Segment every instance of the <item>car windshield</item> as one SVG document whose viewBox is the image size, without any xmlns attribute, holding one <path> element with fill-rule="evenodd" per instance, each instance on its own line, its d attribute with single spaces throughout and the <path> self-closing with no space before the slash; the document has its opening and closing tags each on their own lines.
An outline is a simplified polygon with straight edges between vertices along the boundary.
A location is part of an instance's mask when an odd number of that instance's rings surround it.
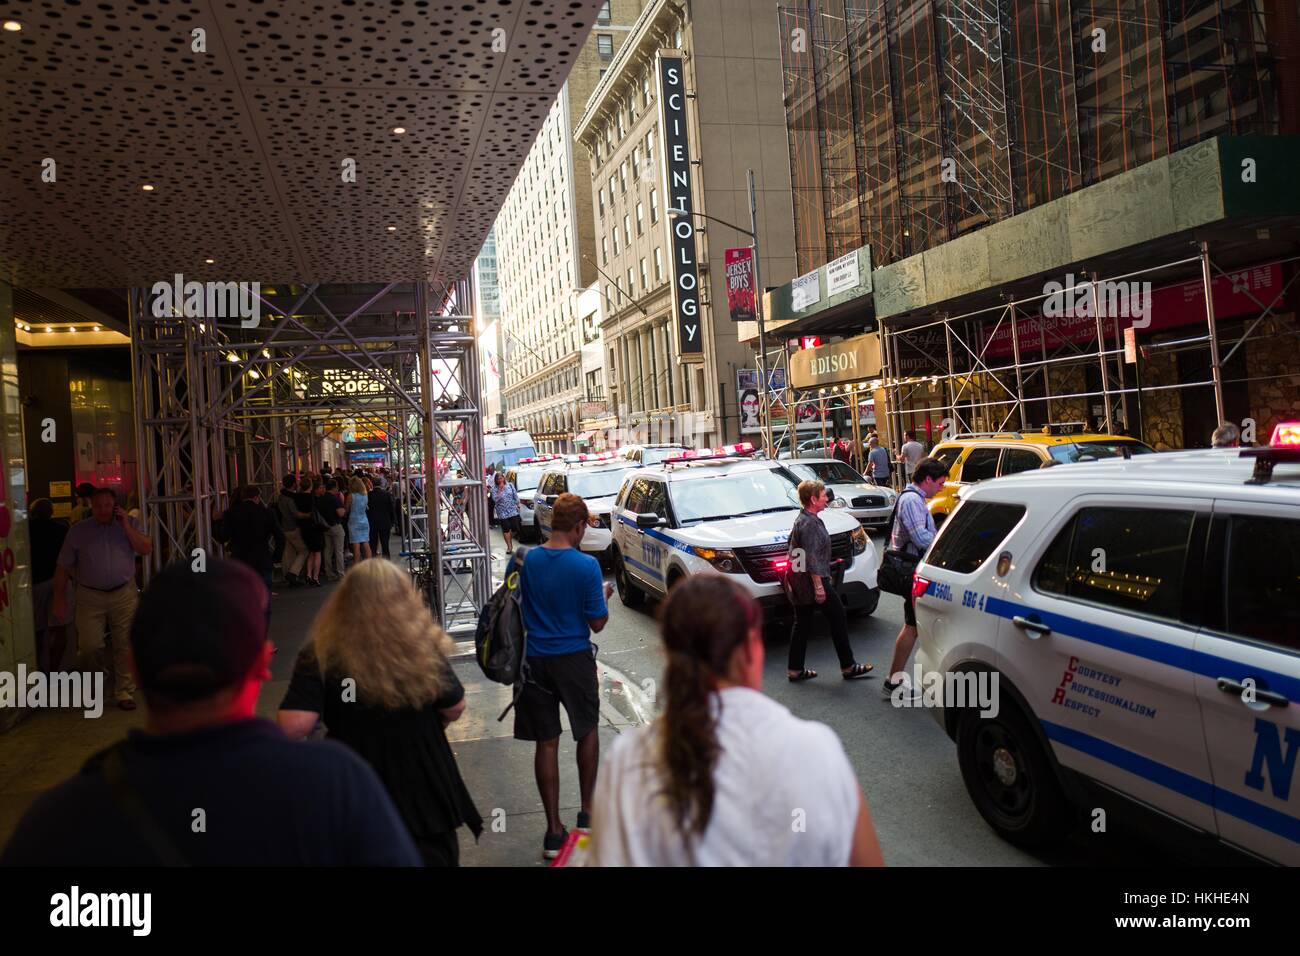
<svg viewBox="0 0 1300 956">
<path fill-rule="evenodd" d="M 495 465 L 496 470 L 503 470 L 514 466 L 522 459 L 536 456 L 536 450 L 531 446 L 522 446 L 513 448 L 491 449 L 486 450 L 485 457 L 488 465 Z"/>
<path fill-rule="evenodd" d="M 642 463 L 647 466 L 658 464 L 668 458 L 679 454 L 683 449 L 679 447 L 674 447 L 670 448 L 645 448 L 642 452 Z"/>
<path fill-rule="evenodd" d="M 678 520 L 682 522 L 734 517 L 743 514 L 753 514 L 769 511 L 795 510 L 799 508 L 796 486 L 787 476 L 774 469 L 750 471 L 675 482 L 671 486 L 673 507 Z"/>
<path fill-rule="evenodd" d="M 806 479 L 810 478 L 821 481 L 825 484 L 866 483 L 865 479 L 850 466 L 842 462 L 820 462 L 809 464 L 802 464 L 791 466 L 791 470 L 801 478 Z"/>
<path fill-rule="evenodd" d="M 604 497 L 617 494 L 625 474 L 632 469 L 624 467 L 610 470 L 591 471 L 571 470 L 567 476 L 568 491 L 584 499 Z"/>
<path fill-rule="evenodd" d="M 1126 448 L 1131 455 L 1155 453 L 1153 448 L 1134 440 L 1114 440 L 1112 441 L 1088 441 L 1056 445 L 1050 448 L 1050 453 L 1055 460 L 1064 463 L 1074 463 L 1082 461 L 1122 457 L 1124 453 L 1121 449 Z"/>
<path fill-rule="evenodd" d="M 536 468 L 522 467 L 515 471 L 515 485 L 518 492 L 532 491 L 536 489 L 542 475 L 546 469 L 544 465 Z"/>
</svg>

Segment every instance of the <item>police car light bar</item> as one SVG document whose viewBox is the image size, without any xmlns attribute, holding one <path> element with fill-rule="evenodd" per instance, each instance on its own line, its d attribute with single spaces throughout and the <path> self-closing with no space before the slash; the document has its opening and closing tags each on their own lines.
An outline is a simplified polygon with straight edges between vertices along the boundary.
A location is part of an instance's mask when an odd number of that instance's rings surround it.
<svg viewBox="0 0 1300 956">
<path fill-rule="evenodd" d="M 519 460 L 517 464 L 524 464 L 542 462 L 555 460 L 563 457 L 558 454 L 547 454 L 538 456 L 524 458 Z"/>
<path fill-rule="evenodd" d="M 707 449 L 685 449 L 679 454 L 665 458 L 663 464 L 669 464 L 743 456 L 752 454 L 754 450 L 752 443 L 746 442 Z"/>
<path fill-rule="evenodd" d="M 1246 484 L 1267 484 L 1271 479 L 1274 466 L 1278 463 L 1300 463 L 1300 421 L 1280 422 L 1274 430 L 1268 447 L 1243 449 L 1239 457 L 1256 459 L 1252 475 Z"/>
<path fill-rule="evenodd" d="M 593 463 L 612 460 L 617 457 L 615 453 L 610 451 L 594 454 L 590 454 L 586 453 L 563 456 L 566 463 Z"/>
</svg>

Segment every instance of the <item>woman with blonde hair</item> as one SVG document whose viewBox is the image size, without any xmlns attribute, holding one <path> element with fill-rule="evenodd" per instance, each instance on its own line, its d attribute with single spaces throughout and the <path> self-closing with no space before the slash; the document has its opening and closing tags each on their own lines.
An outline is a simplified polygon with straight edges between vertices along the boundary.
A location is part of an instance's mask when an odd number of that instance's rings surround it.
<svg viewBox="0 0 1300 956">
<path fill-rule="evenodd" d="M 347 518 L 347 529 L 352 551 L 354 568 L 363 559 L 371 558 L 369 521 L 367 516 L 368 502 L 367 484 L 363 478 L 353 475 L 348 485 L 348 492 L 344 505 Z"/>
<path fill-rule="evenodd" d="M 459 865 L 458 827 L 467 825 L 478 839 L 483 824 L 461 777 L 444 729 L 465 710 L 464 690 L 448 661 L 452 641 L 434 620 L 408 575 L 390 561 L 365 561 L 352 567 L 317 615 L 278 714 L 279 725 L 290 737 L 306 738 L 323 719 L 329 737 L 349 746 L 371 764 L 391 795 L 427 865 Z"/>
</svg>

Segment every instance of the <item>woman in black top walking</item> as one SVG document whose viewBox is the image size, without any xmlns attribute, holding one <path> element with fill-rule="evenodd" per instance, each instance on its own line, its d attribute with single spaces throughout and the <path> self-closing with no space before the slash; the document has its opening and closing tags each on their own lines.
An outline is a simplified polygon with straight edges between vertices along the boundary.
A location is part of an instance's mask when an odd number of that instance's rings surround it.
<svg viewBox="0 0 1300 956">
<path fill-rule="evenodd" d="M 874 665 L 856 663 L 849 640 L 844 609 L 832 582 L 830 537 L 818 514 L 830 504 L 830 493 L 821 481 L 805 480 L 798 485 L 798 492 L 802 509 L 796 518 L 789 540 L 789 569 L 787 573 L 790 597 L 796 608 L 788 656 L 788 676 L 791 683 L 816 678 L 818 672 L 804 668 L 807 640 L 814 613 L 819 610 L 827 620 L 844 680 L 853 680 L 867 677 Z"/>
<path fill-rule="evenodd" d="M 444 729 L 465 711 L 464 689 L 447 661 L 452 641 L 436 623 L 406 573 L 391 561 L 362 561 L 353 566 L 314 620 L 309 641 L 301 651 L 277 720 L 290 737 L 307 737 L 322 718 L 330 737 L 351 747 L 372 765 L 387 788 L 427 866 L 456 866 L 459 861 L 458 827 L 467 825 L 477 840 L 483 823 L 460 775 Z"/>
</svg>

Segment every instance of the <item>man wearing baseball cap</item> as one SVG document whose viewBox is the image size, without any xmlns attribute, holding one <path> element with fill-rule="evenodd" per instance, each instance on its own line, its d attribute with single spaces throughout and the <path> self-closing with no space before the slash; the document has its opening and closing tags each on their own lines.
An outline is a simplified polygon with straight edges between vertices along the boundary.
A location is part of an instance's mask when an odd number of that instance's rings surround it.
<svg viewBox="0 0 1300 956">
<path fill-rule="evenodd" d="M 273 722 L 253 716 L 274 649 L 266 628 L 267 591 L 256 572 L 239 562 L 208 560 L 206 571 L 194 572 L 186 561 L 171 565 L 156 576 L 141 599 L 131 629 L 132 667 L 147 707 L 146 728 L 90 758 L 78 775 L 42 795 L 26 813 L 0 859 L 2 865 L 420 865 L 420 858 L 385 789 L 369 765 L 343 746 L 327 742 L 291 742 Z"/>
</svg>

